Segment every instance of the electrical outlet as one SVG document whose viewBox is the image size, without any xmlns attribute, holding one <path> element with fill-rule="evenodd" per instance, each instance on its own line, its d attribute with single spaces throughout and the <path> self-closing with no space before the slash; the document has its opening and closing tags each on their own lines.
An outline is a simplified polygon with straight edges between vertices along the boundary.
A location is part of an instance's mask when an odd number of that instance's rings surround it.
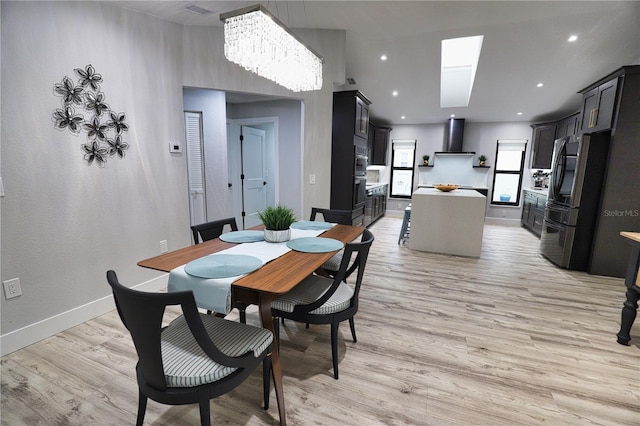
<svg viewBox="0 0 640 426">
<path fill-rule="evenodd" d="M 21 289 L 20 282 L 19 278 L 16 278 L 4 281 L 3 280 L 3 284 L 5 293 L 5 298 L 8 300 L 22 295 Z"/>
<path fill-rule="evenodd" d="M 310 174 L 309 177 L 309 184 L 316 184 L 316 174 Z"/>
<path fill-rule="evenodd" d="M 161 254 L 169 252 L 168 251 L 168 245 L 167 240 L 161 240 L 160 243 L 160 250 Z"/>
</svg>

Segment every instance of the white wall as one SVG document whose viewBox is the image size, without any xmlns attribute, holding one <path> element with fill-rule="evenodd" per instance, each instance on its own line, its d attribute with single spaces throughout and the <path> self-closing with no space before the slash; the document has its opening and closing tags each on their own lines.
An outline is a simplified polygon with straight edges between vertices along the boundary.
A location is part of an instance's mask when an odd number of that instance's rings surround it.
<svg viewBox="0 0 640 426">
<path fill-rule="evenodd" d="M 159 275 L 135 265 L 138 260 L 159 254 L 159 240 L 167 239 L 171 250 L 190 244 L 186 172 L 184 160 L 170 155 L 168 145 L 170 140 L 184 140 L 182 119 L 182 75 L 180 66 L 182 35 L 180 26 L 95 3 L 41 2 L 2 2 L 2 71 L 1 75 L 2 103 L 2 173 L 6 194 L 2 201 L 1 280 L 20 277 L 23 296 L 9 300 L 1 299 L 2 352 L 10 350 L 13 343 L 5 338 L 6 334 L 59 315 L 81 311 L 109 295 L 104 272 L 116 269 L 122 281 L 130 285 L 142 283 Z M 91 63 L 103 77 L 101 88 L 114 111 L 125 113 L 130 128 L 123 139 L 131 145 L 124 159 L 109 158 L 104 168 L 85 165 L 80 147 L 88 138 L 53 128 L 52 113 L 61 106 L 61 99 L 53 94 L 53 86 L 67 76 L 77 80 L 73 68 L 83 68 Z"/>
<path fill-rule="evenodd" d="M 20 277 L 23 296 L 8 301 L 0 298 L 2 355 L 107 311 L 113 306 L 105 275 L 107 269 L 115 269 L 125 285 L 139 285 L 150 281 L 155 286 L 164 285 L 163 275 L 137 266 L 136 262 L 160 253 L 159 241 L 166 239 L 171 250 L 190 244 L 186 156 L 169 153 L 169 141 L 184 141 L 182 87 L 189 86 L 292 96 L 289 92 L 222 59 L 222 32 L 211 28 L 181 26 L 98 2 L 1 2 L 1 168 L 6 195 L 1 201 L 1 280 Z M 54 129 L 51 117 L 61 100 L 53 94 L 53 85 L 91 62 L 104 79 L 101 87 L 114 111 L 125 112 L 130 129 L 125 138 L 131 145 L 124 159 L 110 158 L 104 168 L 84 164 L 80 146 L 87 138 Z M 324 89 L 302 95 L 305 104 L 303 168 L 313 160 L 313 168 L 328 179 L 330 168 L 332 82 L 344 80 L 345 31 L 318 30 L 301 33 L 307 42 L 325 57 Z M 329 202 L 329 185 L 304 186 L 304 207 Z"/>
</svg>

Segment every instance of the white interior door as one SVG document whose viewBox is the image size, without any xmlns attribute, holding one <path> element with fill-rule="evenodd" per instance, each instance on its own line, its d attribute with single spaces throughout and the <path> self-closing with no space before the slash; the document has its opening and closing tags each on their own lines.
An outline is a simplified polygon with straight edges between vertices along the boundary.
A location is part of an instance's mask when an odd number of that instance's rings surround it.
<svg viewBox="0 0 640 426">
<path fill-rule="evenodd" d="M 185 123 L 187 148 L 188 176 L 190 212 L 191 225 L 200 224 L 206 222 L 206 202 L 205 187 L 204 164 L 202 126 L 202 114 L 194 112 L 185 112 Z"/>
<path fill-rule="evenodd" d="M 267 202 L 267 183 L 265 153 L 265 131 L 246 126 L 241 126 L 241 160 L 242 168 L 241 172 L 242 184 L 242 191 L 244 218 L 244 229 L 257 225 L 261 223 L 258 216 L 258 212 L 266 208 Z"/>
</svg>

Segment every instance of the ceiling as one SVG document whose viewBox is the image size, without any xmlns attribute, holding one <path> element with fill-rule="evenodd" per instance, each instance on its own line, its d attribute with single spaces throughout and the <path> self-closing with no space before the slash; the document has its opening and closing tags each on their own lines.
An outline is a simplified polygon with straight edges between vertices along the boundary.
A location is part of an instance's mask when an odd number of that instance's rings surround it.
<svg viewBox="0 0 640 426">
<path fill-rule="evenodd" d="M 261 3 L 290 28 L 346 29 L 346 77 L 355 79 L 356 85 L 336 85 L 335 90 L 360 90 L 372 101 L 371 116 L 381 124 L 416 124 L 445 122 L 453 114 L 470 122 L 541 121 L 556 119 L 578 110 L 581 98 L 577 92 L 623 65 L 640 64 L 640 1 L 634 1 L 370 1 L 270 1 Z M 442 39 L 485 35 L 469 107 L 440 108 L 440 44 Z M 257 3 L 249 1 L 135 1 L 108 1 L 108 3 L 181 24 L 221 26 L 219 14 Z M 205 16 L 185 10 L 190 4 L 213 11 Z M 566 42 L 571 33 L 580 38 L 574 43 Z M 383 53 L 389 57 L 384 62 L 379 59 Z M 535 87 L 541 81 L 544 87 Z"/>
</svg>

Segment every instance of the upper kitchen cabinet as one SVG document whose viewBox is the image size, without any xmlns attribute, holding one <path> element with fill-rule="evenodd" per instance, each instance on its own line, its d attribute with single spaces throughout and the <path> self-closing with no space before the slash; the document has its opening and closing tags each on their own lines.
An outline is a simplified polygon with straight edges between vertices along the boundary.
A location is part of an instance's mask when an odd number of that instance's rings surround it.
<svg viewBox="0 0 640 426">
<path fill-rule="evenodd" d="M 581 116 L 580 112 L 577 112 L 565 118 L 560 120 L 557 124 L 556 131 L 556 139 L 578 134 L 580 132 L 581 124 Z"/>
<path fill-rule="evenodd" d="M 580 132 L 581 120 L 581 112 L 577 112 L 556 122 L 534 124 L 531 126 L 533 130 L 532 141 L 533 140 L 531 169 L 550 169 L 551 165 L 555 140 L 563 137 L 577 134 Z"/>
<path fill-rule="evenodd" d="M 531 125 L 533 130 L 532 141 L 532 154 L 531 169 L 550 169 L 553 154 L 554 142 L 556 138 L 556 123 L 544 123 L 542 124 L 535 124 Z"/>
<path fill-rule="evenodd" d="M 333 97 L 333 138 L 335 142 L 337 132 L 344 139 L 344 143 L 353 143 L 354 139 L 354 135 L 363 139 L 366 146 L 369 130 L 369 106 L 371 103 L 360 91 L 343 91 L 341 92 L 334 92 Z"/>
<path fill-rule="evenodd" d="M 383 126 L 378 126 L 370 122 L 370 127 L 368 141 L 368 155 L 369 165 L 380 165 L 387 166 L 387 154 L 390 135 L 392 128 Z"/>
<path fill-rule="evenodd" d="M 612 123 L 614 111 L 619 77 L 615 77 L 610 80 L 595 86 L 591 86 L 579 92 L 583 94 L 582 124 L 581 129 L 582 133 L 592 133 L 612 128 Z"/>
</svg>

